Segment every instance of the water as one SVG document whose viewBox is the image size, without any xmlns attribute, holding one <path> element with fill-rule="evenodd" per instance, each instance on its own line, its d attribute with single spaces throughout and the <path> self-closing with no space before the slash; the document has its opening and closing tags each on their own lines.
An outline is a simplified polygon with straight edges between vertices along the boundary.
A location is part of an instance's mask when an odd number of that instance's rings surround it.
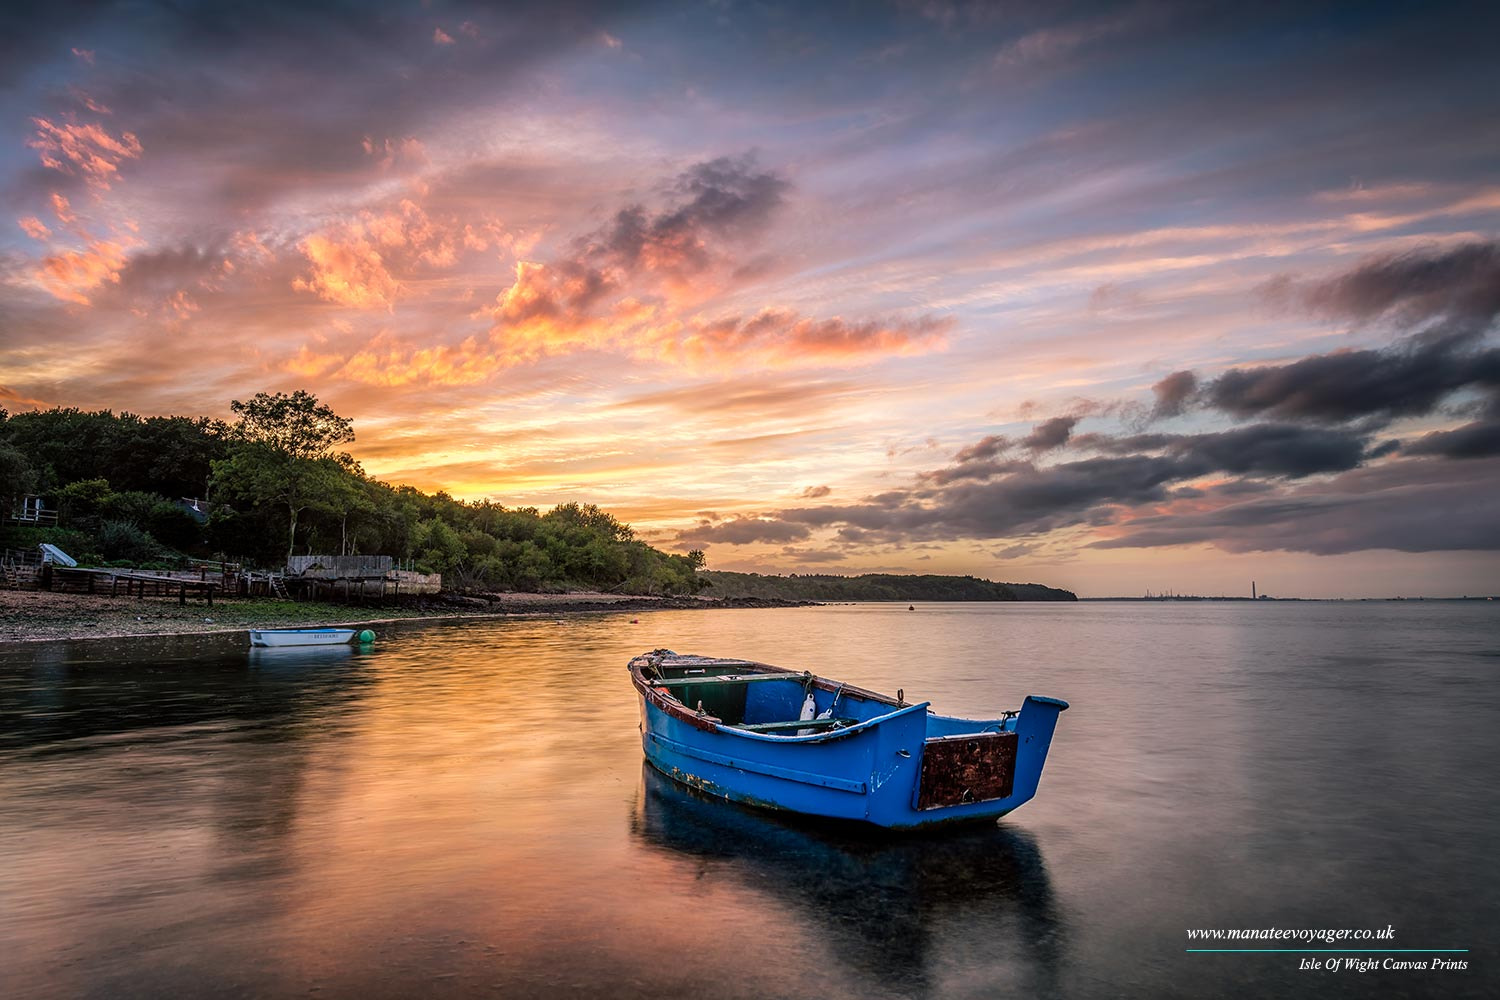
<svg viewBox="0 0 1500 1000">
<path fill-rule="evenodd" d="M 1491 770 L 1500 753 L 1500 604 L 1247 604 L 887 605 L 592 617 L 393 627 L 370 649 L 246 650 L 244 636 L 13 646 L 0 648 L 0 992 L 9 997 L 616 997 L 1369 996 L 1494 996 L 1500 984 L 1494 941 L 1500 922 L 1500 809 Z M 1038 798 L 992 829 L 895 840 L 786 823 L 684 794 L 643 767 L 626 659 L 656 646 L 806 667 L 878 690 L 931 700 L 938 711 L 986 716 L 1017 706 L 1027 692 L 1067 698 Z M 1470 948 L 1467 971 L 1298 971 L 1299 954 L 1187 954 L 1186 928 L 1387 928 L 1400 948 Z"/>
</svg>

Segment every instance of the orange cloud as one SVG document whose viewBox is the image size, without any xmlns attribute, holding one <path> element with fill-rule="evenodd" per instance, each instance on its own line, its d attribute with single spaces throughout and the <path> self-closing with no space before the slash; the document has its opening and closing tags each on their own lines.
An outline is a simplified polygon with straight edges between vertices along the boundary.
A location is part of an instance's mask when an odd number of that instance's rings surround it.
<svg viewBox="0 0 1500 1000">
<path fill-rule="evenodd" d="M 312 276 L 293 280 L 293 288 L 311 292 L 328 301 L 356 308 L 392 308 L 400 285 L 389 273 L 378 249 L 361 235 L 343 239 L 315 234 L 302 241 L 301 248 L 312 264 Z"/>
<path fill-rule="evenodd" d="M 348 359 L 336 374 L 366 384 L 390 387 L 419 383 L 449 386 L 475 385 L 486 381 L 496 370 L 498 363 L 494 355 L 485 350 L 475 338 L 468 338 L 455 347 L 440 345 L 412 350 L 385 337 L 378 337 Z"/>
<path fill-rule="evenodd" d="M 766 309 L 747 320 L 735 317 L 705 323 L 695 322 L 683 328 L 677 336 L 661 338 L 660 354 L 702 364 L 724 356 L 755 356 L 784 365 L 839 363 L 871 356 L 907 356 L 941 348 L 954 324 L 952 318 L 924 316 L 914 320 L 847 322 L 839 317 L 817 320 L 784 310 Z"/>
<path fill-rule="evenodd" d="M 86 251 L 71 251 L 46 257 L 36 273 L 37 282 L 56 298 L 82 305 L 89 304 L 88 293 L 106 283 L 118 283 L 120 272 L 127 260 L 126 248 L 122 243 L 96 239 L 91 241 Z"/>
<path fill-rule="evenodd" d="M 33 239 L 43 240 L 51 236 L 51 231 L 37 218 L 33 216 L 18 218 L 17 223 L 24 232 Z"/>
<path fill-rule="evenodd" d="M 440 27 L 437 27 L 434 32 L 433 40 L 435 44 L 448 45 L 453 45 L 455 40 Z"/>
<path fill-rule="evenodd" d="M 234 248 L 241 256 L 263 262 L 275 260 L 275 252 L 265 244 L 259 235 L 252 231 L 240 231 L 233 236 L 232 243 Z"/>
<path fill-rule="evenodd" d="M 954 324 L 951 318 L 926 316 L 911 320 L 848 322 L 841 318 L 815 319 L 792 311 L 768 308 L 751 317 L 663 319 L 661 303 L 627 296 L 609 301 L 625 277 L 616 270 L 601 270 L 566 261 L 549 266 L 524 261 L 516 265 L 516 281 L 496 299 L 490 340 L 509 363 L 579 349 L 616 349 L 640 358 L 663 360 L 695 368 L 713 368 L 727 362 L 753 361 L 780 367 L 840 365 L 876 357 L 912 355 L 942 348 Z"/>
<path fill-rule="evenodd" d="M 315 378 L 323 376 L 343 363 L 343 358 L 333 354 L 317 354 L 304 343 L 299 349 L 296 355 L 281 364 L 280 368 L 292 374 L 307 378 Z"/>
<path fill-rule="evenodd" d="M 79 124 L 70 120 L 58 123 L 42 118 L 32 118 L 37 131 L 27 145 L 39 151 L 42 165 L 64 173 L 81 175 L 92 186 L 108 189 L 117 177 L 119 166 L 124 160 L 140 158 L 143 150 L 140 142 L 132 133 L 122 132 L 118 138 L 96 124 Z"/>
<path fill-rule="evenodd" d="M 184 320 L 200 310 L 200 306 L 185 290 L 179 289 L 167 301 L 167 308 L 180 320 Z"/>
<path fill-rule="evenodd" d="M 356 218 L 304 239 L 300 247 L 312 265 L 311 275 L 294 279 L 294 289 L 311 292 L 330 302 L 361 309 L 383 308 L 390 311 L 404 288 L 391 269 L 419 265 L 442 270 L 454 265 L 458 258 L 456 235 L 462 240 L 462 230 L 434 222 L 419 205 L 408 199 L 402 200 L 396 210 L 381 213 L 363 212 Z"/>
<path fill-rule="evenodd" d="M 53 192 L 50 197 L 55 215 L 59 222 L 66 224 L 76 221 L 76 216 L 72 213 L 69 200 L 59 193 Z"/>
</svg>

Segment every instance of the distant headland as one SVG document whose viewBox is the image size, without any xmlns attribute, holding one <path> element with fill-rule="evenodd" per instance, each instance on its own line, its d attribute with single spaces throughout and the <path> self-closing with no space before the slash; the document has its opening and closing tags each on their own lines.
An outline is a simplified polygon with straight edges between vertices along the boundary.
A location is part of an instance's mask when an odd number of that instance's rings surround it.
<svg viewBox="0 0 1500 1000">
<path fill-rule="evenodd" d="M 969 576 L 868 574 L 852 576 L 816 574 L 763 575 L 759 574 L 701 570 L 697 575 L 705 585 L 705 593 L 720 598 L 751 598 L 802 601 L 1078 601 L 1077 595 L 1069 591 L 1032 583 L 1002 583 Z"/>
</svg>

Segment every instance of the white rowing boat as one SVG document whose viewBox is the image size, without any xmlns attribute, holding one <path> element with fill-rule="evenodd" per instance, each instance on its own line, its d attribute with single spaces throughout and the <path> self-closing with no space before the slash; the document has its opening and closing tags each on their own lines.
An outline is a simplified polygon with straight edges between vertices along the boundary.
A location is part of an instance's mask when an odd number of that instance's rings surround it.
<svg viewBox="0 0 1500 1000">
<path fill-rule="evenodd" d="M 310 628 L 306 629 L 251 629 L 250 634 L 252 646 L 273 647 L 328 645 L 349 643 L 356 633 L 355 629 L 331 628 Z"/>
</svg>

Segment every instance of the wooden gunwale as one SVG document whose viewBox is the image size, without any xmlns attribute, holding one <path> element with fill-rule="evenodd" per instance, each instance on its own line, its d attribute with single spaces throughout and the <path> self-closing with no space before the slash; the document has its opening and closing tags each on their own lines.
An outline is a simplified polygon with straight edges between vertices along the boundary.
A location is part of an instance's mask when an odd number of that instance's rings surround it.
<svg viewBox="0 0 1500 1000">
<path fill-rule="evenodd" d="M 911 702 L 903 703 L 888 695 L 846 683 L 834 681 L 806 671 L 798 671 L 754 661 L 689 657 L 665 658 L 653 664 L 647 654 L 632 659 L 630 667 L 633 682 L 641 694 L 658 709 L 699 729 L 730 733 L 749 738 L 771 738 L 747 728 L 727 725 L 713 716 L 701 715 L 675 697 L 666 689 L 690 679 L 699 683 L 725 682 L 724 678 L 694 675 L 690 678 L 646 678 L 644 668 L 648 665 L 655 670 L 679 668 L 693 669 L 731 666 L 741 672 L 731 676 L 745 680 L 808 679 L 815 688 L 831 693 L 838 692 L 899 709 L 913 707 Z M 884 716 L 833 732 L 841 735 L 864 729 L 872 722 L 882 721 Z M 807 720 L 801 727 L 817 720 Z"/>
</svg>

